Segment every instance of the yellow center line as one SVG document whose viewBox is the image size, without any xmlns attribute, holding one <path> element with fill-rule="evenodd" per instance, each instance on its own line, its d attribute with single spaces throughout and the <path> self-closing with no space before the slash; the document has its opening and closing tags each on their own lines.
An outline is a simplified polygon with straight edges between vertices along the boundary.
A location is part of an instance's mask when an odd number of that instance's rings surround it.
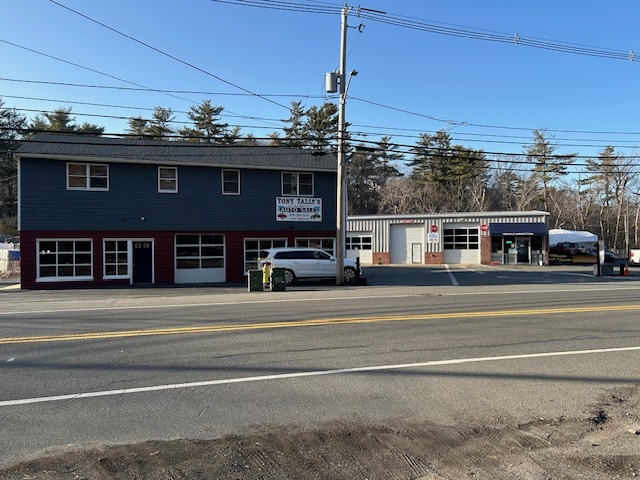
<svg viewBox="0 0 640 480">
<path fill-rule="evenodd" d="M 114 338 L 205 333 L 284 328 L 351 324 L 362 323 L 374 323 L 400 321 L 417 321 L 443 319 L 460 319 L 467 318 L 542 315 L 570 313 L 586 313 L 640 310 L 640 305 L 619 305 L 617 306 L 606 306 L 574 307 L 487 311 L 424 314 L 358 317 L 348 317 L 275 322 L 234 324 L 180 327 L 98 332 L 40 336 L 12 337 L 0 338 L 0 345 L 25 343 L 54 342 L 95 339 L 109 339 Z"/>
</svg>

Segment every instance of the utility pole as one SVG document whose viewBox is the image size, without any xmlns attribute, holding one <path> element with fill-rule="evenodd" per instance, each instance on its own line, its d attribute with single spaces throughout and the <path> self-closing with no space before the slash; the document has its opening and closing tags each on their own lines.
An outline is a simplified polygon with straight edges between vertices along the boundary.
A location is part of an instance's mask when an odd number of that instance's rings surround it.
<svg viewBox="0 0 640 480">
<path fill-rule="evenodd" d="M 351 7 L 343 6 L 341 14 L 341 33 L 340 56 L 339 83 L 338 139 L 337 152 L 337 199 L 336 232 L 336 285 L 342 285 L 344 281 L 344 259 L 346 252 L 345 246 L 346 234 L 346 218 L 347 214 L 346 195 L 347 190 L 346 185 L 345 137 L 345 124 L 346 86 L 346 64 L 347 26 L 348 13 Z"/>
</svg>

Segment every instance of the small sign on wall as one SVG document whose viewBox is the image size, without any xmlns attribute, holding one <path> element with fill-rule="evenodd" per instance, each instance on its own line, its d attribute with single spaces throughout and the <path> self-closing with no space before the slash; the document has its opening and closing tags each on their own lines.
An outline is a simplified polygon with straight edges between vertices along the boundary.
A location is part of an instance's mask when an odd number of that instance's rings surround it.
<svg viewBox="0 0 640 480">
<path fill-rule="evenodd" d="M 428 243 L 439 243 L 439 233 L 428 233 Z"/>
</svg>

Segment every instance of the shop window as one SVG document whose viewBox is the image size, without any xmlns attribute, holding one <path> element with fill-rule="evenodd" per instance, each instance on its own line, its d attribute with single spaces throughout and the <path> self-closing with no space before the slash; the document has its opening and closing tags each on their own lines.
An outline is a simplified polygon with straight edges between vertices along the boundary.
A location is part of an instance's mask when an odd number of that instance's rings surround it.
<svg viewBox="0 0 640 480">
<path fill-rule="evenodd" d="M 260 258 L 265 258 L 267 254 L 267 250 L 271 248 L 286 247 L 287 245 L 287 240 L 282 238 L 278 239 L 245 239 L 244 246 L 244 271 L 246 271 L 258 268 L 258 262 Z"/>
<path fill-rule="evenodd" d="M 129 278 L 129 242 L 126 240 L 104 240 L 104 278 Z"/>
<path fill-rule="evenodd" d="M 37 262 L 37 281 L 64 281 L 93 280 L 92 267 L 92 241 L 85 239 L 66 239 L 64 240 L 37 240 L 38 255 Z"/>
<path fill-rule="evenodd" d="M 335 238 L 296 238 L 295 243 L 295 247 L 302 247 L 317 248 L 323 250 L 332 255 L 334 255 L 335 249 Z"/>
</svg>

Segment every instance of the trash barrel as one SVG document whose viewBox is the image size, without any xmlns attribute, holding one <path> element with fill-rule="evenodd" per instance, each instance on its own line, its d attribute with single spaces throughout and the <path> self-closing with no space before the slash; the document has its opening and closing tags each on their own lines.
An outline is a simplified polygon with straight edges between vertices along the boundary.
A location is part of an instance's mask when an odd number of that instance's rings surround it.
<svg viewBox="0 0 640 480">
<path fill-rule="evenodd" d="M 271 281 L 270 283 L 272 291 L 285 291 L 286 289 L 285 268 L 278 268 L 276 267 L 271 269 Z"/>
<path fill-rule="evenodd" d="M 263 273 L 261 269 L 248 270 L 248 291 L 263 291 L 263 282 L 262 284 L 263 277 Z"/>
</svg>

